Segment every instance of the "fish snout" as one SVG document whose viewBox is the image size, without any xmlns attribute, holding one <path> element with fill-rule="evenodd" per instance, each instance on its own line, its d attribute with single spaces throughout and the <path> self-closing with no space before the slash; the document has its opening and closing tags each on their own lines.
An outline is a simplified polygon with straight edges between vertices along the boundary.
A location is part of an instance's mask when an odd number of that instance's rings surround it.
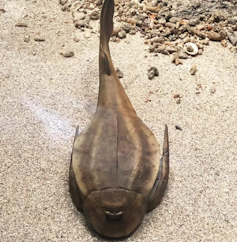
<svg viewBox="0 0 237 242">
<path fill-rule="evenodd" d="M 140 224 L 146 212 L 147 208 L 147 203 L 141 194 L 131 191 L 125 189 L 117 188 L 110 188 L 99 191 L 95 191 L 90 194 L 85 201 L 83 208 L 87 221 L 93 229 L 101 235 L 106 237 L 115 238 L 124 237 L 128 235 L 134 231 Z"/>
</svg>

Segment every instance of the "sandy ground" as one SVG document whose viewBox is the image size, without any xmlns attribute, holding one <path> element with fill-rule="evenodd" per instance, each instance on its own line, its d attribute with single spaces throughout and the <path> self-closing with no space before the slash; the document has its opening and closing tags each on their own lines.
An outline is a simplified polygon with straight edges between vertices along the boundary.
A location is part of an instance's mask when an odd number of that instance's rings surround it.
<svg viewBox="0 0 237 242">
<path fill-rule="evenodd" d="M 83 215 L 77 212 L 70 199 L 68 189 L 68 171 L 75 128 L 79 123 L 80 131 L 89 124 L 96 107 L 98 88 L 98 37 L 94 33 L 90 39 L 83 38 L 77 43 L 72 40 L 75 30 L 69 13 L 61 11 L 57 0 L 51 1 L 11 1 L 3 0 L 0 4 L 7 12 L 0 14 L 0 193 L 0 241 L 6 242 L 21 241 L 105 241 L 97 237 L 86 228 Z M 146 216 L 140 228 L 125 241 L 178 241 L 211 242 L 215 241 L 235 242 L 237 237 L 237 111 L 237 57 L 226 48 L 221 47 L 219 43 L 213 43 L 205 50 L 203 55 L 184 61 L 183 65 L 176 66 L 171 63 L 171 56 L 145 57 L 148 48 L 143 44 L 144 40 L 137 34 L 128 39 L 110 45 L 115 66 L 123 71 L 124 77 L 121 81 L 138 114 L 156 136 L 159 142 L 163 143 L 164 124 L 168 123 L 170 138 L 170 177 L 168 190 L 160 206 Z M 161 74 L 153 80 L 148 80 L 147 71 L 150 66 L 156 66 Z M 71 58 L 65 58 L 58 53 L 67 50 L 74 50 L 75 56 Z M 196 76 L 190 76 L 189 69 L 195 63 L 198 68 Z M 25 28 L 14 27 L 17 22 L 24 22 L 29 25 Z M 46 42 L 37 42 L 32 39 L 38 36 L 44 37 Z M 173 94 L 181 95 L 181 103 L 177 104 Z M 32 38 L 27 44 L 23 38 L 28 35 Z M 182 131 L 176 129 L 175 125 L 181 126 Z M 197 90 L 197 84 L 201 84 L 201 89 Z"/>
</svg>

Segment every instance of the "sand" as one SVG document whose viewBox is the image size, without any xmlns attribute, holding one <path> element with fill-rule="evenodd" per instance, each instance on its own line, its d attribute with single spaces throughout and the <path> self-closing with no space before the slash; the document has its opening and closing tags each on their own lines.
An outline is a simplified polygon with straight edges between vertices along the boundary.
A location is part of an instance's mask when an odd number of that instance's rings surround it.
<svg viewBox="0 0 237 242">
<path fill-rule="evenodd" d="M 89 38 L 82 37 L 78 43 L 73 40 L 75 29 L 70 13 L 61 11 L 58 1 L 12 1 L 2 0 L 0 4 L 7 12 L 0 12 L 0 196 L 0 242 L 23 241 L 104 241 L 86 228 L 84 217 L 73 205 L 68 192 L 68 172 L 73 139 L 76 125 L 82 130 L 89 124 L 95 111 L 98 91 L 98 48 L 99 40 L 96 33 Z M 114 65 L 124 73 L 124 77 L 121 81 L 137 113 L 145 123 L 154 133 L 161 146 L 163 142 L 164 124 L 168 124 L 170 139 L 170 178 L 167 192 L 161 204 L 150 213 L 146 215 L 142 224 L 136 232 L 124 241 L 161 241 L 165 242 L 176 241 L 211 242 L 215 241 L 235 242 L 237 237 L 237 111 L 237 55 L 230 52 L 228 48 L 224 48 L 218 43 L 211 43 L 200 56 L 185 60 L 183 65 L 176 66 L 171 63 L 172 56 L 160 55 L 156 57 L 149 55 L 143 39 L 137 34 L 117 43 L 110 43 L 111 52 Z M 159 76 L 150 81 L 147 77 L 147 71 L 152 65 L 158 68 Z M 75 55 L 70 58 L 63 57 L 59 52 L 73 51 Z M 189 71 L 193 64 L 197 64 L 197 73 L 193 77 Z M 175 103 L 174 94 L 178 94 L 182 97 L 180 104 Z M 29 27 L 14 27 L 19 22 L 26 22 Z M 38 36 L 46 39 L 42 42 L 33 41 Z M 26 37 L 30 36 L 30 42 L 23 42 Z M 175 129 L 176 124 L 183 130 Z"/>
</svg>

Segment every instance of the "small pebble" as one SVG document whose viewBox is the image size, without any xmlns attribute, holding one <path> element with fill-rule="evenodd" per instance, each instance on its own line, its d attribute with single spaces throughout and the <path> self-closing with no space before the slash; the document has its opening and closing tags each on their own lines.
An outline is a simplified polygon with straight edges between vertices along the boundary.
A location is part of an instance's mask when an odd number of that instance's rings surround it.
<svg viewBox="0 0 237 242">
<path fill-rule="evenodd" d="M 180 60 L 179 55 L 178 53 L 175 53 L 172 58 L 171 63 L 175 63 L 176 66 L 180 64 L 182 64 L 184 63 Z"/>
<path fill-rule="evenodd" d="M 27 27 L 29 26 L 25 23 L 18 23 L 14 26 L 17 27 Z"/>
<path fill-rule="evenodd" d="M 212 31 L 211 30 L 208 34 L 208 38 L 211 40 L 218 41 L 220 41 L 226 38 L 226 35 L 223 31 L 219 33 Z"/>
<path fill-rule="evenodd" d="M 90 15 L 90 19 L 94 20 L 98 20 L 100 17 L 100 12 L 98 10 L 94 10 Z"/>
<path fill-rule="evenodd" d="M 175 94 L 174 96 L 174 100 L 175 99 L 180 97 L 179 94 Z"/>
<path fill-rule="evenodd" d="M 124 75 L 120 69 L 118 68 L 116 68 L 116 72 L 119 78 L 123 78 L 124 76 Z"/>
<path fill-rule="evenodd" d="M 148 71 L 148 75 L 147 73 L 149 80 L 152 80 L 155 76 L 159 76 L 159 73 L 157 68 L 155 67 L 151 67 Z"/>
<path fill-rule="evenodd" d="M 203 53 L 203 49 L 199 49 L 198 51 L 198 55 L 202 55 Z"/>
<path fill-rule="evenodd" d="M 125 30 L 120 30 L 122 31 L 118 32 L 118 36 L 121 40 L 122 39 L 126 38 L 126 34 Z"/>
<path fill-rule="evenodd" d="M 30 36 L 26 35 L 28 36 L 24 36 L 24 42 L 28 43 L 30 40 Z"/>
<path fill-rule="evenodd" d="M 102 5 L 102 0 L 96 0 L 95 2 L 96 6 L 98 6 Z"/>
<path fill-rule="evenodd" d="M 175 28 L 177 26 L 173 23 L 168 22 L 164 24 L 166 25 L 164 26 L 171 28 Z"/>
<path fill-rule="evenodd" d="M 227 33 L 228 39 L 229 39 L 233 46 L 235 46 L 237 42 L 237 35 L 235 31 L 234 34 L 231 35 L 228 31 Z"/>
<path fill-rule="evenodd" d="M 216 88 L 215 87 L 211 87 L 210 90 L 210 91 L 213 95 L 216 91 Z"/>
<path fill-rule="evenodd" d="M 60 4 L 63 5 L 69 0 L 60 0 Z"/>
<path fill-rule="evenodd" d="M 74 52 L 72 51 L 67 51 L 63 53 L 61 52 L 60 54 L 63 56 L 67 58 L 73 57 L 74 56 Z"/>
<path fill-rule="evenodd" d="M 180 126 L 176 125 L 175 128 L 178 130 L 182 131 L 182 128 Z"/>
<path fill-rule="evenodd" d="M 190 70 L 191 75 L 195 75 L 195 74 L 197 70 L 197 66 L 195 65 L 193 65 Z"/>
<path fill-rule="evenodd" d="M 5 9 L 1 8 L 0 7 L 0 11 L 3 13 L 7 12 L 6 11 Z"/>
<path fill-rule="evenodd" d="M 85 31 L 84 36 L 86 38 L 90 38 L 92 35 L 91 31 Z"/>
<path fill-rule="evenodd" d="M 45 40 L 45 38 L 41 37 L 35 37 L 34 40 L 38 42 L 44 42 Z"/>
<path fill-rule="evenodd" d="M 178 18 L 174 17 L 171 17 L 169 20 L 169 22 L 174 23 L 178 22 Z"/>
<path fill-rule="evenodd" d="M 221 44 L 223 47 L 227 47 L 227 40 L 221 40 Z"/>
</svg>

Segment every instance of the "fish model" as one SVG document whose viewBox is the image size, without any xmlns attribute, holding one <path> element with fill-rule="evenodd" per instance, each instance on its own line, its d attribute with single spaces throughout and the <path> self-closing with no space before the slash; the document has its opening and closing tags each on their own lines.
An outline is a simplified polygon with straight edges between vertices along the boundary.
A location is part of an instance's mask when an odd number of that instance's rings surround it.
<svg viewBox="0 0 237 242">
<path fill-rule="evenodd" d="M 75 135 L 69 174 L 69 187 L 71 198 L 77 209 L 83 212 L 85 216 L 87 224 L 102 236 L 113 238 L 117 238 L 127 236 L 133 232 L 141 223 L 146 213 L 150 211 L 158 205 L 164 195 L 167 186 L 169 173 L 169 152 L 168 129 L 165 125 L 163 153 L 160 157 L 160 147 L 154 135 L 151 131 L 141 120 L 137 115 L 119 80 L 111 59 L 108 43 L 113 31 L 114 0 L 105 0 L 101 13 L 100 24 L 99 71 L 100 82 L 97 108 L 94 117 L 88 127 L 79 134 L 78 127 Z"/>
</svg>

